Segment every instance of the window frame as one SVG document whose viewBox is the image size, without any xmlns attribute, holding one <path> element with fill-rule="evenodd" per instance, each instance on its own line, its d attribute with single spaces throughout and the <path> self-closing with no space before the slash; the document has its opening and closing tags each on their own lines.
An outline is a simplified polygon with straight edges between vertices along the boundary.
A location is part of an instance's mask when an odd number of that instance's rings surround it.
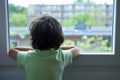
<svg viewBox="0 0 120 80">
<path fill-rule="evenodd" d="M 119 10 L 120 4 L 120 0 L 115 0 L 114 11 L 114 24 L 115 28 L 114 30 L 115 34 L 113 34 L 113 38 L 116 38 L 114 39 L 113 39 L 115 47 L 114 49 L 113 47 L 115 54 L 113 55 L 88 55 L 80 54 L 80 56 L 73 60 L 73 65 L 86 66 L 102 66 L 100 65 L 108 66 L 112 65 L 113 66 L 120 65 L 120 48 L 119 50 L 120 46 L 120 36 L 119 38 L 120 30 L 119 32 L 120 28 L 119 26 L 120 24 L 120 14 L 119 16 L 120 12 Z M 1 22 L 0 29 L 0 34 L 1 38 L 0 43 L 1 44 L 0 47 L 0 60 L 1 58 L 0 62 L 0 65 L 14 65 L 16 64 L 15 61 L 8 57 L 10 56 L 7 55 L 9 48 L 9 30 L 8 19 L 9 21 L 8 14 L 8 0 L 1 0 L 0 7 L 0 13 L 1 11 L 0 20 L 0 24 Z"/>
<path fill-rule="evenodd" d="M 1 0 L 0 3 L 0 25 L 1 23 L 0 28 L 0 38 L 1 36 L 0 41 L 0 66 L 9 65 L 14 65 L 15 64 L 14 60 L 13 60 L 9 57 L 7 53 L 8 53 L 9 47 L 9 35 L 8 20 L 9 20 L 8 17 L 8 9 L 7 2 L 8 4 L 7 0 Z"/>
</svg>

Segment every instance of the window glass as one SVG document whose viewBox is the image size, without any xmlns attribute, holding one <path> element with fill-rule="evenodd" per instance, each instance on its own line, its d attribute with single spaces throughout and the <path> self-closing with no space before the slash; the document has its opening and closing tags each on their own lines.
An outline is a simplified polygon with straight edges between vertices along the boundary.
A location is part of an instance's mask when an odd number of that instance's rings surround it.
<svg viewBox="0 0 120 80">
<path fill-rule="evenodd" d="M 33 19 L 39 15 L 44 14 L 48 14 L 57 18 L 60 23 L 61 23 L 65 37 L 65 40 L 63 44 L 68 45 L 75 45 L 79 47 L 82 54 L 83 53 L 107 53 L 112 53 L 113 51 L 113 36 L 112 36 L 114 32 L 113 31 L 114 27 L 113 26 L 113 13 L 114 9 L 113 4 L 113 0 L 69 0 L 70 1 L 62 0 L 8 0 L 9 4 L 9 15 L 10 35 L 10 48 L 12 48 L 18 46 L 31 46 L 29 35 L 29 31 L 28 29 L 29 25 Z"/>
</svg>

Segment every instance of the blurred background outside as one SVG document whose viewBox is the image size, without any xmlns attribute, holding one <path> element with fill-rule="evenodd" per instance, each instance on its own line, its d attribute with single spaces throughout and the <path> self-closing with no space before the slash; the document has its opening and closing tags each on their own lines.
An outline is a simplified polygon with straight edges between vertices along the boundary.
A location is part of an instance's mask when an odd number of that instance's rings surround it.
<svg viewBox="0 0 120 80">
<path fill-rule="evenodd" d="M 12 48 L 18 46 L 31 46 L 29 32 L 29 25 L 32 20 L 36 17 L 43 14 L 48 14 L 58 19 L 62 26 L 64 35 L 65 35 L 65 40 L 63 44 L 70 45 L 75 45 L 79 47 L 81 52 L 112 52 L 113 43 L 112 41 L 113 39 L 112 35 L 113 23 L 113 0 L 106 0 L 101 0 L 101 2 L 95 2 L 95 0 L 62 0 L 65 1 L 64 2 L 60 4 L 56 3 L 52 4 L 52 0 L 51 1 L 51 3 L 45 2 L 47 0 L 42 1 L 43 0 L 39 0 L 39 2 L 34 4 L 29 4 L 29 3 L 25 5 L 20 5 L 16 2 L 15 4 L 15 1 L 19 1 L 24 2 L 23 0 L 8 0 L 9 10 L 9 17 L 10 35 L 10 48 Z M 30 2 L 30 0 L 27 1 Z M 110 2 L 108 3 L 107 1 L 108 1 Z M 34 1 L 36 0 L 31 0 Z"/>
</svg>

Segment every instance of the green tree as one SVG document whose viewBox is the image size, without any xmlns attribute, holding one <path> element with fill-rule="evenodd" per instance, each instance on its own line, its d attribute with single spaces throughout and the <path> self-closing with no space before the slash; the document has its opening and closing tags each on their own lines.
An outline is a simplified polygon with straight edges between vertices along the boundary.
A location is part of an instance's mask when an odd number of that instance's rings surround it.
<svg viewBox="0 0 120 80">
<path fill-rule="evenodd" d="M 10 20 L 9 18 L 10 26 L 18 26 L 18 27 L 22 26 L 26 26 L 27 25 L 26 22 L 27 24 L 26 19 L 26 14 L 18 13 L 14 13 L 10 14 Z"/>
<path fill-rule="evenodd" d="M 13 4 L 9 4 L 9 20 L 10 26 L 26 26 L 27 24 L 27 9 L 24 7 L 20 6 L 16 6 Z"/>
<path fill-rule="evenodd" d="M 78 0 L 74 1 L 74 4 L 94 4 L 94 2 L 90 0 Z"/>
<path fill-rule="evenodd" d="M 62 26 L 66 27 L 70 27 L 75 25 L 76 23 L 80 22 L 86 24 L 88 26 L 94 27 L 105 26 L 106 18 L 102 16 L 100 10 L 99 10 L 96 8 L 94 9 L 90 12 L 79 13 L 75 13 L 71 15 L 69 19 L 66 19 L 62 21 Z"/>
<path fill-rule="evenodd" d="M 90 15 L 93 19 L 92 18 L 93 22 L 92 20 L 93 23 L 90 25 L 96 27 L 104 26 L 105 28 L 106 24 L 106 18 L 108 18 L 104 16 L 100 13 L 102 13 L 99 9 L 95 8 L 93 9 L 95 10 L 91 11 Z"/>
<path fill-rule="evenodd" d="M 62 26 L 68 27 L 68 26 L 72 27 L 70 26 L 75 26 L 73 25 L 79 22 L 86 24 L 88 26 L 92 24 L 91 22 L 92 18 L 89 14 L 90 13 L 85 12 L 87 13 L 80 14 L 76 14 L 78 13 L 71 15 L 71 17 L 70 18 L 62 21 Z"/>
<path fill-rule="evenodd" d="M 78 4 L 84 3 L 84 0 L 77 0 L 73 3 Z"/>
</svg>

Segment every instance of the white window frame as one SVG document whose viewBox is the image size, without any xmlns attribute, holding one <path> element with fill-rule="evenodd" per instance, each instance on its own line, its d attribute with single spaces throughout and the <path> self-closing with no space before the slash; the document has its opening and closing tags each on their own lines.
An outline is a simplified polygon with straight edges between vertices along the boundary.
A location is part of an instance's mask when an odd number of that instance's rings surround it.
<svg viewBox="0 0 120 80">
<path fill-rule="evenodd" d="M 92 65 L 98 66 L 103 65 L 107 66 L 111 65 L 113 66 L 120 65 L 120 55 L 119 57 L 120 53 L 120 35 L 119 37 L 120 31 L 119 32 L 120 28 L 120 14 L 119 16 L 120 12 L 119 8 L 120 6 L 120 0 L 115 0 L 115 4 L 114 11 L 115 9 L 114 18 L 115 34 L 113 35 L 114 41 L 113 41 L 115 46 L 114 51 L 114 55 L 107 55 L 109 54 L 103 55 L 82 55 L 82 54 L 78 57 L 76 58 L 78 59 L 73 60 L 74 64 L 73 65 L 87 66 L 87 65 L 91 66 L 90 65 L 94 66 Z M 8 34 L 9 36 L 8 18 L 9 20 L 8 15 L 8 8 L 7 6 L 8 0 L 1 0 L 0 3 L 0 65 L 15 65 L 14 59 L 13 61 L 10 57 L 9 59 L 9 55 L 8 57 L 7 53 L 9 49 L 9 38 Z"/>
</svg>

